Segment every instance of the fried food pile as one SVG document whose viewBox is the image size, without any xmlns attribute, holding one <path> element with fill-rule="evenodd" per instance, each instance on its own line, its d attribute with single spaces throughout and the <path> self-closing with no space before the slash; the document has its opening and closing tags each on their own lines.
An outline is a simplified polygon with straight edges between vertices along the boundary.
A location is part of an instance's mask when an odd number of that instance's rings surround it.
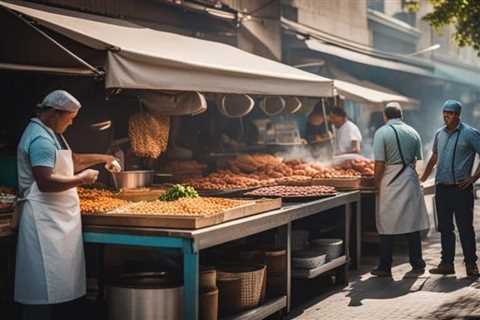
<svg viewBox="0 0 480 320">
<path fill-rule="evenodd" d="M 221 213 L 226 210 L 240 206 L 254 203 L 253 201 L 247 200 L 239 200 L 211 197 L 201 197 L 197 198 L 183 198 L 173 201 L 165 201 L 137 202 L 113 211 L 116 214 L 131 214 L 154 215 L 167 215 L 190 216 L 199 216 L 206 217 L 215 215 Z"/>
<path fill-rule="evenodd" d="M 155 116 L 145 112 L 139 112 L 139 113 L 132 115 L 129 120 L 129 135 L 132 151 L 138 156 L 156 159 L 166 150 L 168 143 L 170 120 L 169 116 Z"/>
<path fill-rule="evenodd" d="M 79 187 L 77 190 L 80 200 L 80 208 L 81 212 L 86 214 L 97 213 L 105 213 L 123 206 L 127 205 L 129 201 L 122 200 L 115 198 L 113 192 L 108 190 L 100 189 L 90 189 Z"/>
<path fill-rule="evenodd" d="M 313 197 L 318 196 L 333 195 L 336 193 L 336 189 L 334 187 L 326 186 L 274 186 L 272 187 L 260 188 L 250 192 L 246 193 L 246 195 L 256 196 L 275 197 L 281 197 L 285 198 L 294 197 Z"/>
</svg>

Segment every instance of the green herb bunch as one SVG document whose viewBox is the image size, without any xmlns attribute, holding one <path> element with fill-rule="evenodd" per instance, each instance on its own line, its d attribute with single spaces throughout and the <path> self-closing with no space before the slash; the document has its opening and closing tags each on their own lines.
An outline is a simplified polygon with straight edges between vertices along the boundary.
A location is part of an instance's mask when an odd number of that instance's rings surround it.
<svg viewBox="0 0 480 320">
<path fill-rule="evenodd" d="M 199 196 L 198 192 L 192 187 L 177 184 L 172 187 L 164 194 L 158 198 L 162 201 L 173 201 L 177 200 L 181 198 L 195 198 L 199 197 Z"/>
</svg>

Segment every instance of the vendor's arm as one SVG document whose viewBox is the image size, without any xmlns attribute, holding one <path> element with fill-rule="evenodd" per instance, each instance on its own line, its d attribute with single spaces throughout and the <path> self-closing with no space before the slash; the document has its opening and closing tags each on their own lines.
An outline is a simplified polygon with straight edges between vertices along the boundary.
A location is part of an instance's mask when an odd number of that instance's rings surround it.
<svg viewBox="0 0 480 320">
<path fill-rule="evenodd" d="M 96 180 L 98 175 L 98 171 L 89 169 L 71 177 L 55 175 L 51 167 L 39 166 L 34 166 L 32 170 L 34 178 L 37 183 L 39 190 L 43 192 L 58 192 L 65 191 L 72 188 L 85 184 L 94 183 Z"/>
<path fill-rule="evenodd" d="M 480 133 L 477 129 L 472 129 L 472 131 L 467 135 L 468 140 L 467 140 L 471 147 L 476 153 L 476 154 L 480 154 Z M 460 189 L 465 189 L 467 188 L 476 182 L 480 177 L 480 164 L 479 164 L 476 169 L 473 175 L 459 184 Z"/>
<path fill-rule="evenodd" d="M 437 162 L 437 154 L 435 151 L 430 158 L 428 163 L 422 175 L 420 180 L 423 182 L 425 182 L 431 174 Z"/>
<path fill-rule="evenodd" d="M 106 166 L 112 166 L 112 162 L 116 159 L 114 157 L 110 155 L 100 154 L 82 154 L 74 153 L 73 156 L 74 166 L 75 172 L 79 172 L 85 169 L 93 166 L 98 164 L 102 164 L 104 163 L 108 165 Z"/>
<path fill-rule="evenodd" d="M 438 134 L 436 134 L 435 137 L 433 145 L 432 154 L 424 171 L 420 179 L 421 182 L 425 182 L 428 179 L 437 163 L 438 157 Z"/>
<path fill-rule="evenodd" d="M 373 143 L 373 150 L 375 163 L 374 170 L 374 175 L 375 185 L 378 190 L 379 187 L 384 175 L 385 169 L 385 143 L 383 135 L 380 130 L 375 133 Z"/>
</svg>

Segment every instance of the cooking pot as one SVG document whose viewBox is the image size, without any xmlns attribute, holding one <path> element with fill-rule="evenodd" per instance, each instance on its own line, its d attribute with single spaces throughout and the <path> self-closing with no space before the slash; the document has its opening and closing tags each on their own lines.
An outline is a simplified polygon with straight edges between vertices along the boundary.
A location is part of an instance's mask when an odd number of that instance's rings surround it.
<svg viewBox="0 0 480 320">
<path fill-rule="evenodd" d="M 169 278 L 166 273 L 160 272 L 154 272 L 150 273 L 134 273 L 122 275 L 118 281 L 112 284 L 106 286 L 109 320 L 154 320 L 158 319 L 167 320 L 178 320 L 182 319 L 183 292 L 183 287 L 179 285 Z"/>
<path fill-rule="evenodd" d="M 132 171 L 112 172 L 113 181 L 116 189 L 133 189 L 138 188 L 147 187 L 151 185 L 153 181 L 154 171 L 148 170 L 135 170 L 137 171 Z"/>
</svg>

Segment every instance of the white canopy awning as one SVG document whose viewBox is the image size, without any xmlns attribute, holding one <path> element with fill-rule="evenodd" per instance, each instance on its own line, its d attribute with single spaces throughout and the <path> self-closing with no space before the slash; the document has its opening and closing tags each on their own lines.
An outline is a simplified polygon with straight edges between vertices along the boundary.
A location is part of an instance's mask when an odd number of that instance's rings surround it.
<svg viewBox="0 0 480 320">
<path fill-rule="evenodd" d="M 89 47 L 108 51 L 106 66 L 106 88 L 150 89 L 155 90 L 177 90 L 211 92 L 322 97 L 333 95 L 333 81 L 268 59 L 251 54 L 229 45 L 155 30 L 139 25 L 120 20 L 28 3 L 22 2 L 9 3 L 0 1 L 0 5 L 29 17 L 40 25 L 64 35 Z"/>
<path fill-rule="evenodd" d="M 334 85 L 337 90 L 339 94 L 350 100 L 359 102 L 376 107 L 379 109 L 383 110 L 384 106 L 389 102 L 397 102 L 401 104 L 406 109 L 415 107 L 419 104 L 417 100 L 400 95 L 393 94 L 372 89 L 359 85 L 353 83 L 340 80 L 334 80 Z"/>
</svg>

